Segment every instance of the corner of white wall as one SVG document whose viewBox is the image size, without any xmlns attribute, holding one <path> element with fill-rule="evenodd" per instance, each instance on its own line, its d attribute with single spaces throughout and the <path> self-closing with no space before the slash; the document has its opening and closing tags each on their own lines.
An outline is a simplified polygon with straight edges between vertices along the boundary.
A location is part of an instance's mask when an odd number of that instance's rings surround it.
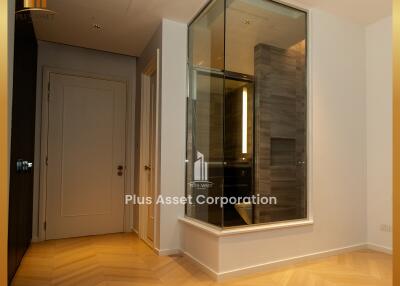
<svg viewBox="0 0 400 286">
<path fill-rule="evenodd" d="M 389 16 L 369 25 L 366 29 L 366 94 L 367 102 L 366 107 L 367 141 L 367 243 L 373 247 L 376 247 L 389 252 L 392 248 L 392 234 L 381 230 L 381 225 L 392 225 L 392 85 L 392 18 Z"/>
<path fill-rule="evenodd" d="M 342 245 L 347 239 L 347 244 L 357 244 L 366 242 L 366 124 L 366 105 L 365 42 L 365 28 L 319 9 L 313 9 L 313 15 L 312 56 L 313 60 L 312 73 L 314 132 L 313 142 L 315 162 L 314 177 L 315 183 L 314 194 L 318 202 L 314 203 L 315 221 L 326 219 L 330 222 L 330 228 L 335 230 L 335 238 L 341 237 Z"/>
<path fill-rule="evenodd" d="M 187 47 L 187 24 L 175 22 L 167 19 L 163 19 L 162 24 L 162 77 L 161 92 L 161 155 L 160 194 L 165 197 L 168 196 L 185 196 L 185 151 L 186 93 L 186 77 Z M 184 217 L 184 206 L 180 205 L 160 205 L 160 250 L 167 250 L 180 249 L 179 217 Z"/>
</svg>

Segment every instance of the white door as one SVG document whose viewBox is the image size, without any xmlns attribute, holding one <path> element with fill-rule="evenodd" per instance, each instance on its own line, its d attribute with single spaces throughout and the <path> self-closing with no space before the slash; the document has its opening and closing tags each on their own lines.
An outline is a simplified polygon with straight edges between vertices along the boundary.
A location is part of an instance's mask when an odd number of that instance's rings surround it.
<svg viewBox="0 0 400 286">
<path fill-rule="evenodd" d="M 121 232 L 123 231 L 124 209 L 125 153 L 126 87 L 124 83 L 98 79 L 50 73 L 50 89 L 48 117 L 47 189 L 46 210 L 46 239 L 53 239 Z"/>
<path fill-rule="evenodd" d="M 153 247 L 157 236 L 154 231 L 156 222 L 155 215 L 157 211 L 154 201 L 156 200 L 157 195 L 159 155 L 158 153 L 159 147 L 158 133 L 159 127 L 159 119 L 158 115 L 159 111 L 158 95 L 159 91 L 159 78 L 158 71 L 159 53 L 157 50 L 157 56 L 151 60 L 142 75 L 141 108 L 140 153 L 139 192 L 140 196 L 153 198 L 152 204 L 139 205 L 139 237 Z"/>
</svg>

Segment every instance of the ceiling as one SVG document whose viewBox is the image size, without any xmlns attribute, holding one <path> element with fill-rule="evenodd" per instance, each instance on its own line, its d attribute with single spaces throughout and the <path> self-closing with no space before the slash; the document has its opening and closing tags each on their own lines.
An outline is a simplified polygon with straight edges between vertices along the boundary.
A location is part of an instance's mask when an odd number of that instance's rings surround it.
<svg viewBox="0 0 400 286">
<path fill-rule="evenodd" d="M 384 17 L 391 15 L 392 11 L 392 0 L 297 0 L 298 2 L 306 4 L 311 6 L 316 7 L 336 15 L 340 17 L 346 18 L 351 21 L 364 25 L 370 24 Z"/>
<path fill-rule="evenodd" d="M 47 0 L 48 9 L 55 11 L 56 15 L 49 17 L 34 17 L 35 32 L 38 39 L 48 41 L 89 48 L 133 56 L 139 56 L 164 18 L 184 23 L 188 23 L 197 12 L 206 4 L 208 0 L 83 0 Z"/>
<path fill-rule="evenodd" d="M 89 48 L 133 56 L 140 56 L 143 50 L 160 24 L 162 17 L 184 23 L 188 23 L 199 10 L 206 4 L 208 0 L 83 0 L 47 0 L 48 8 L 56 12 L 55 16 L 34 18 L 35 31 L 38 39 L 48 41 Z M 391 0 L 296 0 L 307 5 L 321 9 L 364 25 L 371 23 L 381 18 L 391 14 Z M 297 38 L 296 31 L 288 26 L 286 31 L 289 31 L 293 40 Z M 232 17 L 236 23 L 230 27 L 236 26 L 243 27 L 239 22 L 244 20 L 239 17 Z M 253 0 L 241 0 L 250 4 Z M 252 23 L 257 24 L 256 20 L 250 19 Z M 252 15 L 257 15 L 255 10 Z M 238 5 L 237 10 L 242 9 Z M 259 25 L 265 24 L 260 21 Z"/>
</svg>

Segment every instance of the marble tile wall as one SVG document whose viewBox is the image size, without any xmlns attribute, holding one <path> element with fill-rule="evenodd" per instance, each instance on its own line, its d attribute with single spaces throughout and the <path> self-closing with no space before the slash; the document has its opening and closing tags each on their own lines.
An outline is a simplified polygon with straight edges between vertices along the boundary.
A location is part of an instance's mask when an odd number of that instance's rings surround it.
<svg viewBox="0 0 400 286">
<path fill-rule="evenodd" d="M 306 153 L 306 69 L 305 44 L 302 42 L 288 49 L 283 49 L 264 44 L 260 44 L 255 47 L 255 178 L 255 193 L 277 197 L 278 201 L 278 206 L 255 206 L 255 223 L 262 223 L 302 218 L 306 216 L 306 167 L 305 163 Z"/>
</svg>

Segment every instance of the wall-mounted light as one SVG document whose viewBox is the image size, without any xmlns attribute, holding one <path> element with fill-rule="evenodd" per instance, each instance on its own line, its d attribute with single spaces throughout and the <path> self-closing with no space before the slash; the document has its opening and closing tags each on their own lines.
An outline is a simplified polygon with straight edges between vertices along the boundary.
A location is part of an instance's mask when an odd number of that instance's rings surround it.
<svg viewBox="0 0 400 286">
<path fill-rule="evenodd" d="M 247 120 L 247 108 L 248 110 L 247 103 L 248 93 L 246 87 L 244 87 L 242 93 L 242 152 L 243 154 L 247 154 L 247 131 L 248 127 Z"/>
<path fill-rule="evenodd" d="M 16 13 L 18 13 L 28 11 L 39 11 L 48 13 L 52 13 L 54 14 L 55 12 L 48 9 L 47 8 L 47 0 L 19 0 L 21 1 L 20 4 L 23 1 L 22 9 L 17 10 Z"/>
</svg>

